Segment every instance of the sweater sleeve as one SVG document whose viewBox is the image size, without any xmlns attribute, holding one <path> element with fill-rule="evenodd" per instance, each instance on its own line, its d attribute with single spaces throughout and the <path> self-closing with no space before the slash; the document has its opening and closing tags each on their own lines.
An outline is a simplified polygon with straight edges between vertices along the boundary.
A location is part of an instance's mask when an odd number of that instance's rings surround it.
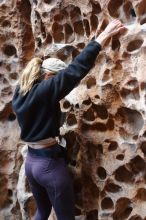
<svg viewBox="0 0 146 220">
<path fill-rule="evenodd" d="M 37 93 L 39 97 L 42 101 L 46 102 L 50 100 L 58 101 L 65 97 L 76 85 L 83 78 L 84 78 L 89 71 L 93 66 L 95 62 L 96 58 L 99 53 L 101 49 L 101 45 L 95 41 L 91 41 L 83 50 L 72 62 L 67 68 L 60 71 L 59 71 L 57 75 L 47 80 L 44 80 L 38 84 L 37 91 Z"/>
</svg>

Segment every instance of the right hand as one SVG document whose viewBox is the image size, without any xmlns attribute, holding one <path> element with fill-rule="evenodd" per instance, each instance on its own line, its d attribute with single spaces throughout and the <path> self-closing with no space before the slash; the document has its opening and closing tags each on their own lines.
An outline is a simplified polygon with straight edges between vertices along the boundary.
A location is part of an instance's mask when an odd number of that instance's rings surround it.
<svg viewBox="0 0 146 220">
<path fill-rule="evenodd" d="M 125 28 L 124 25 L 118 20 L 116 19 L 114 20 L 108 24 L 104 31 L 96 38 L 96 41 L 102 45 L 100 46 L 103 46 L 108 38 L 113 36 L 119 33 L 122 33 L 126 30 L 126 26 Z"/>
<path fill-rule="evenodd" d="M 126 27 L 124 27 L 124 26 L 120 20 L 116 19 L 115 19 L 109 23 L 103 32 L 103 34 L 104 34 L 108 37 L 113 37 L 111 36 L 115 35 L 119 33 L 123 33 L 126 29 Z"/>
</svg>

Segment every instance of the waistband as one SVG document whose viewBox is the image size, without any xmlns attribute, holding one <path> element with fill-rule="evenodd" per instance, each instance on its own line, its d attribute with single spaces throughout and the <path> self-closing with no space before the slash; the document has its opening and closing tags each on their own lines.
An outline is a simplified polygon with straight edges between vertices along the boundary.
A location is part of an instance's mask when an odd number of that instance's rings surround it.
<svg viewBox="0 0 146 220">
<path fill-rule="evenodd" d="M 58 142 L 57 138 L 47 138 L 49 139 L 44 139 L 39 141 L 33 142 L 24 142 L 30 147 L 36 149 L 45 148 L 51 146 L 52 146 L 58 143 Z"/>
<path fill-rule="evenodd" d="M 52 158 L 56 159 L 60 157 L 64 157 L 65 155 L 65 149 L 57 144 L 54 145 L 48 148 L 35 149 L 31 147 L 28 144 L 28 153 L 33 156 L 40 156 Z"/>
</svg>

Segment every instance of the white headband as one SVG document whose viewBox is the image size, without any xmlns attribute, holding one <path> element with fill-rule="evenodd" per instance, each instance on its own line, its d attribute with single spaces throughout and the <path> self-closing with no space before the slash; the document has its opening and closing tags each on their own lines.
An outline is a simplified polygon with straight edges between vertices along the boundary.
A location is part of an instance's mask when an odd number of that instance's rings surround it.
<svg viewBox="0 0 146 220">
<path fill-rule="evenodd" d="M 48 58 L 44 60 L 42 64 L 41 68 L 49 70 L 55 73 L 56 73 L 61 70 L 66 68 L 67 66 L 62 60 L 55 58 Z"/>
</svg>

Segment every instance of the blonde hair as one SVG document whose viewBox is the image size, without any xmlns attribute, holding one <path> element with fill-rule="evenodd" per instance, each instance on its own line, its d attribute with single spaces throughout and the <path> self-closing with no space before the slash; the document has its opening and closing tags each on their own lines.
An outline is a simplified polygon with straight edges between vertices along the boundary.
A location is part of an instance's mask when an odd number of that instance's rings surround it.
<svg viewBox="0 0 146 220">
<path fill-rule="evenodd" d="M 24 95 L 31 90 L 32 87 L 34 83 L 41 75 L 41 69 L 42 59 L 41 59 L 37 57 L 35 58 L 34 58 L 30 61 L 28 63 L 22 73 L 20 77 L 19 83 L 20 85 L 20 89 L 19 93 L 22 95 Z"/>
</svg>

